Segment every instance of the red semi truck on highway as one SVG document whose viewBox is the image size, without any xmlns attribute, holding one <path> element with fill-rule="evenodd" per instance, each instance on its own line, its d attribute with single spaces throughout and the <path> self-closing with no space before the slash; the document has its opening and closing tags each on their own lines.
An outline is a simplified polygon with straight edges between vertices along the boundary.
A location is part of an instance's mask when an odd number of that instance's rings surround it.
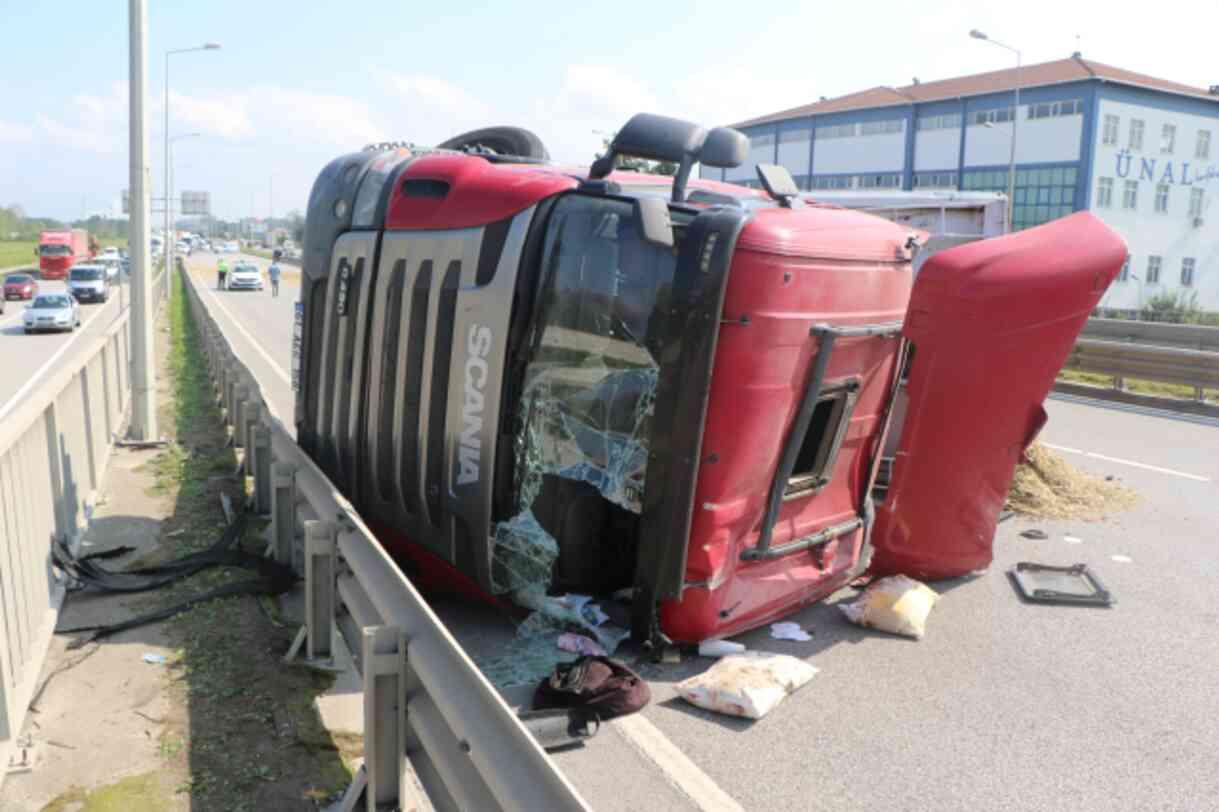
<svg viewBox="0 0 1219 812">
<path fill-rule="evenodd" d="M 545 592 L 632 592 L 632 634 L 640 642 L 698 641 L 751 629 L 822 598 L 866 570 L 935 579 L 987 567 L 994 531 L 1017 461 L 1046 419 L 1041 405 L 1085 320 L 1126 259 L 1123 240 L 1089 213 L 936 253 L 912 273 L 924 231 L 802 197 L 785 169 L 759 165 L 760 190 L 689 178 L 692 166 L 737 167 L 749 154 L 743 134 L 640 113 L 588 170 L 553 165 L 537 136 L 514 128 L 493 128 L 459 137 L 433 150 L 387 146 L 340 157 L 323 169 L 310 195 L 304 249 L 296 417 L 298 438 L 418 584 L 493 601 L 529 605 Z M 678 165 L 672 179 L 617 169 L 626 155 Z M 875 487 L 886 439 L 897 449 L 885 488 Z M 905 413 L 893 409 L 897 392 L 905 391 Z"/>
<path fill-rule="evenodd" d="M 38 246 L 39 262 L 39 271 L 41 278 L 53 280 L 66 278 L 69 268 L 74 264 L 93 257 L 88 232 L 83 229 L 73 229 L 49 230 L 41 232 Z"/>
</svg>

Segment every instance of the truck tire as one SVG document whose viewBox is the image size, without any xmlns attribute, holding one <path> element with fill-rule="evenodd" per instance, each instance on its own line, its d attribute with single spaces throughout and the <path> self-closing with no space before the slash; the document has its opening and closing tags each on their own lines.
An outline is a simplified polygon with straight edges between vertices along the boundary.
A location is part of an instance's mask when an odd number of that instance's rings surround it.
<svg viewBox="0 0 1219 812">
<path fill-rule="evenodd" d="M 480 150 L 487 150 L 499 155 L 519 157 L 531 161 L 541 162 L 550 160 L 550 154 L 538 136 L 523 128 L 507 126 L 497 126 L 470 131 L 449 139 L 438 145 L 439 149 L 476 152 Z"/>
</svg>

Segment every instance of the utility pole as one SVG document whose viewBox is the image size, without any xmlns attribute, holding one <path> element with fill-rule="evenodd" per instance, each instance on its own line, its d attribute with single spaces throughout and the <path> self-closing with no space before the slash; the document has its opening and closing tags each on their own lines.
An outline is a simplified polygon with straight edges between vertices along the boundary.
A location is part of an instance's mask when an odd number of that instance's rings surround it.
<svg viewBox="0 0 1219 812">
<path fill-rule="evenodd" d="M 145 0 L 129 0 L 129 174 L 130 202 L 128 243 L 131 260 L 131 299 L 130 330 L 132 353 L 131 365 L 133 404 L 130 430 L 132 439 L 139 441 L 157 440 L 155 368 L 153 334 L 152 271 L 150 257 L 149 168 L 147 158 L 147 129 L 145 115 L 145 97 L 147 44 L 146 40 L 147 20 Z"/>
</svg>

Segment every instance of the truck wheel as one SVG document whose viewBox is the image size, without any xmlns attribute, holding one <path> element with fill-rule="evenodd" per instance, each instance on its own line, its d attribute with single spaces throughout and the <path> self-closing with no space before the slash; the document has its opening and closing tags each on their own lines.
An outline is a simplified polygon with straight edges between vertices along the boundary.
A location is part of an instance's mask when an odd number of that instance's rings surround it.
<svg viewBox="0 0 1219 812">
<path fill-rule="evenodd" d="M 485 150 L 499 155 L 519 157 L 531 161 L 550 161 L 550 154 L 538 136 L 523 128 L 507 126 L 497 126 L 470 131 L 447 140 L 438 145 L 439 149 L 473 152 Z"/>
</svg>

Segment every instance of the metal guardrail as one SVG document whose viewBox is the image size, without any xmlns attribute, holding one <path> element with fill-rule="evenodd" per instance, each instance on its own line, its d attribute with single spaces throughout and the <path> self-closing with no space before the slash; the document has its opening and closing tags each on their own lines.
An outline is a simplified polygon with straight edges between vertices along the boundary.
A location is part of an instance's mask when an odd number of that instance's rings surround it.
<svg viewBox="0 0 1219 812">
<path fill-rule="evenodd" d="M 1204 402 L 1205 388 L 1219 388 L 1219 327 L 1091 318 L 1087 323 L 1062 368 L 1113 376 L 1115 384 L 1111 390 L 1060 381 L 1055 387 L 1058 391 L 1124 401 L 1174 410 L 1219 415 L 1219 407 Z M 1193 387 L 1194 400 L 1142 395 L 1124 391 L 1126 378 Z"/>
<path fill-rule="evenodd" d="M 109 456 L 125 423 L 131 397 L 129 310 L 123 310 L 105 333 L 52 372 L 42 385 L 20 402 L 0 422 L 0 781 L 15 749 L 62 605 L 65 583 L 61 574 L 50 565 L 52 544 L 61 541 L 77 552 L 103 483 Z M 165 273 L 153 283 L 157 303 L 164 301 Z"/>
<path fill-rule="evenodd" d="M 345 810 L 354 809 L 362 796 L 369 810 L 390 802 L 405 809 L 418 802 L 418 787 L 437 810 L 580 810 L 588 807 L 369 531 L 353 507 L 299 447 L 203 303 L 189 272 L 183 274 L 187 295 L 202 336 L 212 378 L 238 447 L 245 448 L 244 465 L 253 482 L 256 509 L 271 516 L 275 557 L 305 576 L 305 623 L 289 654 L 317 664 L 330 661 L 335 628 L 346 642 L 363 680 L 365 762 L 342 804 Z"/>
</svg>

